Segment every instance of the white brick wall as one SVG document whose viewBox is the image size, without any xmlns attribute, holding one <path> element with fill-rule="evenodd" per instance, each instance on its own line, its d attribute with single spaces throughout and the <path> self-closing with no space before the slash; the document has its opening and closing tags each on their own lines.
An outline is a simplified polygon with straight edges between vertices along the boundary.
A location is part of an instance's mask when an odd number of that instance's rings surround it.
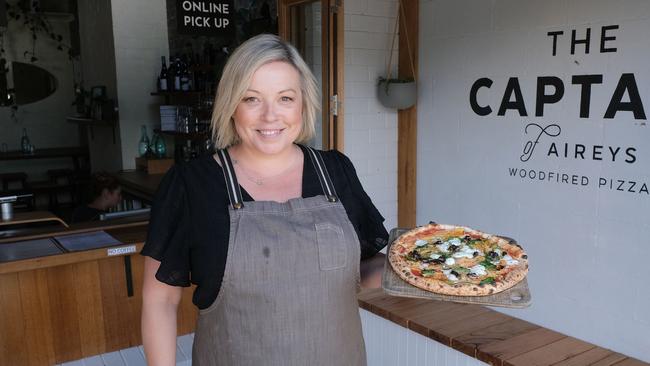
<svg viewBox="0 0 650 366">
<path fill-rule="evenodd" d="M 141 125 L 147 125 L 149 138 L 152 139 L 152 129 L 159 124 L 158 105 L 164 102 L 160 97 L 149 96 L 151 92 L 156 90 L 157 75 L 160 69 L 161 56 L 168 56 L 169 50 L 167 36 L 167 27 L 166 4 L 164 0 L 143 0 L 135 2 L 126 0 L 112 0 L 112 7 L 118 95 L 118 100 L 120 120 L 120 134 L 122 146 L 122 168 L 132 170 L 135 166 L 134 158 L 139 154 L 137 150 L 140 133 Z"/>
<path fill-rule="evenodd" d="M 491 0 L 420 0 L 420 104 L 418 110 L 418 224 L 429 220 L 466 225 L 516 238 L 528 252 L 531 267 L 528 279 L 533 301 L 531 308 L 500 311 L 650 362 L 650 317 L 647 312 L 650 291 L 645 260 L 648 251 L 650 195 L 600 189 L 596 188 L 598 177 L 607 177 L 650 183 L 650 132 L 645 121 L 633 119 L 630 112 L 619 112 L 613 120 L 601 119 L 621 73 L 634 73 L 646 113 L 650 104 L 650 69 L 646 60 L 650 55 L 650 2 L 594 0 Z M 546 125 L 557 122 L 563 130 L 556 143 L 633 147 L 637 149 L 637 161 L 632 164 L 604 160 L 552 158 L 547 155 L 550 138 L 541 139 L 538 152 L 527 164 L 519 161 L 524 145 L 531 137 L 524 134 L 523 127 L 530 122 Z M 596 181 L 584 188 L 563 184 L 508 177 L 507 167 L 514 167 L 585 175 Z M 565 84 L 565 95 L 559 103 L 545 106 L 544 117 L 535 117 L 535 84 L 538 76 L 558 76 Z M 528 118 L 509 110 L 503 118 L 496 115 L 508 77 L 518 77 L 528 112 Z M 591 118 L 579 118 L 580 89 L 571 84 L 571 75 L 603 74 L 603 84 L 591 92 Z M 481 105 L 490 104 L 494 111 L 487 117 L 477 116 L 468 105 L 471 84 L 482 76 L 494 80 L 493 87 L 479 91 Z M 613 44 L 620 49 L 614 53 L 599 53 L 600 26 L 619 25 Z M 585 55 L 583 46 L 578 46 L 576 55 L 569 55 L 571 30 L 576 29 L 581 39 L 587 26 L 592 28 L 591 54 Z M 547 31 L 564 30 L 564 37 L 558 40 L 558 56 L 553 57 Z"/>
<path fill-rule="evenodd" d="M 418 365 L 470 366 L 483 366 L 487 364 L 431 339 L 421 335 L 365 310 L 359 309 L 362 322 L 368 365 L 373 366 Z"/>
<path fill-rule="evenodd" d="M 364 188 L 386 220 L 384 224 L 388 230 L 397 226 L 397 111 L 384 108 L 376 100 L 376 84 L 378 77 L 385 75 L 397 8 L 397 1 L 361 0 L 345 0 L 345 102 L 345 152 L 353 162 Z M 396 52 L 393 61 L 393 75 L 395 75 L 397 61 Z"/>
</svg>

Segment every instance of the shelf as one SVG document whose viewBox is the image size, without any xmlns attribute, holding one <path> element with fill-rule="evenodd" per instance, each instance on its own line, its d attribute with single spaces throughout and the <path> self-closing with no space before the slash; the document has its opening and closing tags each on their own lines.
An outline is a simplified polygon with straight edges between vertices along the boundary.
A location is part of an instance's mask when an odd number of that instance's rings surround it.
<svg viewBox="0 0 650 366">
<path fill-rule="evenodd" d="M 176 131 L 165 131 L 158 129 L 154 129 L 154 132 L 166 135 L 184 138 L 190 140 L 200 140 L 205 138 L 209 136 L 209 132 L 192 132 L 188 133 Z"/>
<path fill-rule="evenodd" d="M 71 116 L 66 118 L 69 123 L 75 123 L 80 125 L 87 126 L 90 128 L 91 135 L 91 139 L 94 139 L 94 133 L 93 126 L 107 127 L 111 127 L 113 136 L 113 144 L 116 144 L 115 126 L 118 122 L 115 120 L 98 120 L 85 117 L 81 117 Z"/>
<path fill-rule="evenodd" d="M 155 92 L 151 92 L 150 95 L 153 96 L 163 96 L 182 97 L 194 97 L 199 96 L 203 93 L 199 91 L 159 91 Z"/>
<path fill-rule="evenodd" d="M 82 125 L 105 126 L 112 126 L 117 122 L 114 120 L 96 120 L 91 118 L 81 117 L 76 117 L 72 116 L 66 118 L 68 122 L 82 124 Z"/>
</svg>

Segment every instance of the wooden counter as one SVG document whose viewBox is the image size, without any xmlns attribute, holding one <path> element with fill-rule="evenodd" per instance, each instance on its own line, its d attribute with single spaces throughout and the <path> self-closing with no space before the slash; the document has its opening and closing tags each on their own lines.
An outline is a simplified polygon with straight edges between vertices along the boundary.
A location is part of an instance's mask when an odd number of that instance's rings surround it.
<svg viewBox="0 0 650 366">
<path fill-rule="evenodd" d="M 607 365 L 628 366 L 648 366 L 649 364 L 528 322 L 494 311 L 484 306 L 389 296 L 380 289 L 363 290 L 359 295 L 359 306 L 364 309 L 399 325 L 491 365 L 508 366 L 548 365 L 565 366 Z"/>
<path fill-rule="evenodd" d="M 138 254 L 120 254 L 109 256 L 107 247 L 93 250 L 65 253 L 44 257 L 0 263 L 0 349 L 0 365 L 51 365 L 135 346 L 141 344 L 140 318 L 142 303 L 141 295 L 144 258 Z M 55 233 L 40 233 L 37 237 L 46 237 L 56 234 L 97 230 L 101 228 L 136 252 L 140 251 L 145 240 L 148 221 L 101 226 L 101 222 L 61 229 Z M 197 314 L 191 299 L 193 287 L 184 288 L 178 319 L 178 335 L 193 332 Z M 125 246 L 119 245 L 109 248 L 119 248 Z"/>
</svg>

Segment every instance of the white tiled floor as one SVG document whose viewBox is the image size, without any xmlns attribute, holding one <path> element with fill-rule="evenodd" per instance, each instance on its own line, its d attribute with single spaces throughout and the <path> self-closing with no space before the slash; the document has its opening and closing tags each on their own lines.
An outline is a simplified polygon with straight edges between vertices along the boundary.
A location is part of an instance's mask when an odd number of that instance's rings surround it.
<svg viewBox="0 0 650 366">
<path fill-rule="evenodd" d="M 94 356 L 79 360 L 64 363 L 56 366 L 146 366 L 143 347 L 138 346 L 114 352 L 106 353 L 98 356 Z M 177 366 L 191 366 L 191 360 L 192 348 L 194 333 L 182 336 L 177 338 Z"/>
</svg>

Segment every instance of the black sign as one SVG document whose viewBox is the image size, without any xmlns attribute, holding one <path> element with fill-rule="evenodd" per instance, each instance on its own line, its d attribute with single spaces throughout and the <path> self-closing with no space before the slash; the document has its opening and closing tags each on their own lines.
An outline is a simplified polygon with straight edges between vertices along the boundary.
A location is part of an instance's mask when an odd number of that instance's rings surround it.
<svg viewBox="0 0 650 366">
<path fill-rule="evenodd" d="M 234 6 L 232 0 L 198 0 L 194 1 L 188 0 L 177 0 L 177 13 L 178 33 L 190 35 L 228 35 L 233 34 L 234 27 L 233 20 Z"/>
</svg>

